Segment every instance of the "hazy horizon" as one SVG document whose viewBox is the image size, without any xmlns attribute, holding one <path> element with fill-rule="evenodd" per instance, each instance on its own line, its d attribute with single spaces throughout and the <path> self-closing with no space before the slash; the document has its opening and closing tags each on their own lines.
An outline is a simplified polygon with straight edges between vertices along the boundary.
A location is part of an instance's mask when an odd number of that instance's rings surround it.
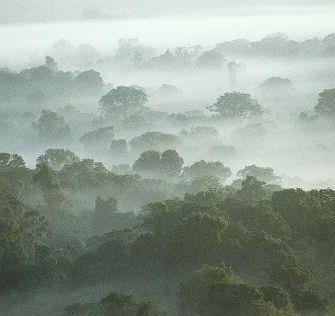
<svg viewBox="0 0 335 316">
<path fill-rule="evenodd" d="M 18 63 L 25 64 L 33 63 L 37 59 L 43 57 L 54 43 L 60 40 L 65 39 L 75 46 L 83 44 L 89 44 L 93 46 L 103 55 L 109 55 L 117 47 L 119 38 L 138 38 L 143 45 L 156 47 L 161 50 L 178 46 L 202 45 L 207 48 L 212 48 L 218 43 L 235 39 L 244 38 L 252 41 L 259 40 L 272 33 L 287 33 L 291 39 L 301 41 L 315 37 L 322 38 L 335 31 L 335 19 L 332 11 L 321 11 L 308 14 L 294 13 L 252 14 L 248 13 L 238 14 L 191 16 L 171 16 L 118 19 L 97 18 L 93 19 L 65 21 L 57 21 L 38 23 L 0 24 L 0 40 L 5 44 L 0 53 L 0 64 L 9 64 L 15 67 Z M 311 30 L 310 25 L 314 25 Z"/>
<path fill-rule="evenodd" d="M 70 1 L 60 0 L 57 1 L 53 0 L 44 1 L 38 0 L 30 0 L 26 1 L 18 0 L 2 0 L 0 4 L 0 24 L 45 22 L 97 18 L 104 18 L 119 19 L 145 17 L 159 17 L 180 15 L 184 16 L 201 15 L 213 15 L 217 16 L 231 14 L 279 14 L 314 14 L 321 11 L 326 12 L 335 7 L 334 1 L 328 0 L 324 0 L 316 2 L 307 0 L 283 1 L 279 2 L 271 0 L 269 1 L 259 0 L 248 1 L 242 0 L 233 2 L 228 0 L 224 1 L 213 0 L 209 3 L 202 0 L 195 1 L 183 0 L 176 0 L 165 2 L 150 0 L 141 1 L 141 6 L 137 6 L 136 0 L 114 0 L 110 1 L 106 0 L 74 0 Z"/>
</svg>

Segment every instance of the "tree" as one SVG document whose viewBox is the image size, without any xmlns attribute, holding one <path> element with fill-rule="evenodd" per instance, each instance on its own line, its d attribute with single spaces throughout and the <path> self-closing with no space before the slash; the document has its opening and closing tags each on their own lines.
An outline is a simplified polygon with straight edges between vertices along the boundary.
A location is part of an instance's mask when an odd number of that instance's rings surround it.
<svg viewBox="0 0 335 316">
<path fill-rule="evenodd" d="M 111 198 L 106 200 L 104 200 L 99 196 L 98 196 L 95 201 L 95 217 L 99 225 L 108 228 L 110 228 L 112 223 L 113 215 L 114 215 L 118 212 L 118 208 L 116 199 L 115 198 Z"/>
<path fill-rule="evenodd" d="M 35 93 L 33 92 L 37 90 L 32 87 L 30 82 L 19 74 L 8 72 L 9 71 L 0 70 L 0 92 L 2 101 L 11 104 L 19 104 L 19 102 L 24 102 L 28 94 Z"/>
<path fill-rule="evenodd" d="M 208 293 L 212 287 L 216 284 L 235 284 L 241 282 L 240 278 L 233 273 L 231 269 L 223 265 L 221 266 L 205 267 L 193 273 L 188 279 L 183 281 L 180 286 L 180 298 L 183 315 L 192 315 L 199 314 L 201 308 L 206 302 Z"/>
<path fill-rule="evenodd" d="M 49 226 L 44 216 L 35 210 L 29 210 L 25 212 L 20 220 L 20 224 L 26 248 L 28 248 L 29 256 L 31 257 L 33 265 L 35 263 L 36 255 L 36 243 L 46 238 L 49 232 Z"/>
<path fill-rule="evenodd" d="M 293 86 L 293 85 L 290 79 L 278 77 L 271 77 L 264 81 L 260 86 L 261 90 L 266 93 L 284 94 L 284 95 L 288 93 L 288 92 L 292 92 Z"/>
<path fill-rule="evenodd" d="M 6 286 L 11 286 L 10 283 L 6 285 L 6 281 L 13 281 L 6 278 L 6 272 L 10 271 L 11 268 L 15 268 L 25 262 L 25 251 L 22 236 L 22 232 L 20 224 L 20 219 L 25 211 L 24 206 L 7 186 L 0 182 L 0 228 L 0 276 L 1 274 L 0 290 L 4 290 Z"/>
<path fill-rule="evenodd" d="M 140 156 L 135 162 L 133 166 L 133 169 L 137 172 L 141 174 L 155 176 L 153 175 L 157 175 L 158 172 L 160 167 L 160 153 L 156 151 L 145 151 L 147 152 L 143 152 Z"/>
<path fill-rule="evenodd" d="M 159 166 L 160 164 L 160 171 L 163 177 L 176 177 L 180 175 L 184 161 L 183 160 L 175 150 L 167 150 L 163 152 L 161 156 Z"/>
<path fill-rule="evenodd" d="M 177 47 L 175 50 L 175 57 L 180 68 L 185 68 L 191 66 L 193 56 L 191 50 L 187 47 Z"/>
<path fill-rule="evenodd" d="M 140 136 L 132 138 L 129 143 L 131 148 L 134 153 L 140 153 L 148 150 L 152 150 L 161 151 L 169 149 L 176 149 L 180 142 L 177 136 L 171 134 L 167 134 L 159 132 L 153 132 L 148 132 Z"/>
<path fill-rule="evenodd" d="M 57 215 L 59 211 L 64 210 L 65 200 L 63 195 L 54 170 L 51 167 L 44 163 L 37 165 L 36 172 L 34 176 L 34 180 L 39 186 L 43 194 L 43 196 L 47 206 L 47 215 L 50 217 Z"/>
<path fill-rule="evenodd" d="M 66 316 L 92 315 L 103 316 L 111 316 L 109 315 L 118 316 L 166 316 L 166 314 L 158 309 L 156 307 L 150 300 L 146 299 L 143 301 L 139 301 L 134 299 L 128 295 L 116 293 L 111 293 L 96 303 L 78 303 L 72 304 L 68 306 L 64 309 Z"/>
<path fill-rule="evenodd" d="M 166 314 L 164 312 L 163 314 L 160 310 L 159 312 L 153 302 L 149 300 L 145 300 L 139 304 L 139 307 L 136 316 L 157 316 L 161 315 L 162 316 Z"/>
<path fill-rule="evenodd" d="M 38 212 L 24 205 L 8 187 L 0 183 L 0 259 L 0 291 L 6 290 L 17 287 L 22 281 L 24 266 L 30 262 L 34 263 L 35 259 L 35 244 L 46 236 L 48 232 L 48 226 L 44 217 Z"/>
<path fill-rule="evenodd" d="M 191 188 L 192 192 L 196 193 L 206 191 L 218 189 L 221 187 L 220 178 L 216 176 L 204 176 L 200 177 L 196 177 L 192 180 L 191 184 Z"/>
<path fill-rule="evenodd" d="M 261 288 L 251 284 L 246 284 L 229 269 L 224 266 L 208 267 L 193 274 L 191 278 L 181 283 L 180 297 L 181 301 L 182 315 L 216 316 L 223 315 L 231 315 L 242 316 L 246 315 L 257 316 L 265 316 L 274 315 L 278 316 L 291 315 L 286 313 L 283 309 L 277 307 L 269 300 L 265 298 Z"/>
<path fill-rule="evenodd" d="M 163 265 L 159 268 L 172 269 L 182 269 L 187 266 L 190 268 L 192 266 L 220 261 L 221 254 L 220 250 L 222 238 L 221 237 L 227 225 L 225 219 L 219 216 L 212 216 L 201 211 L 201 207 L 199 207 L 195 204 L 176 201 L 167 201 L 161 202 L 151 203 L 142 209 L 141 216 L 142 226 L 148 234 L 152 234 L 155 247 L 157 247 L 156 258 L 148 258 L 143 260 L 150 261 L 156 265 L 157 262 Z M 138 243 L 146 251 L 149 241 L 144 239 Z M 141 258 L 149 254 L 141 253 Z M 147 244 L 140 244 L 143 242 Z"/>
<path fill-rule="evenodd" d="M 328 304 L 329 306 L 329 302 L 326 300 L 322 298 L 316 293 L 309 289 L 302 289 L 301 291 L 293 293 L 292 298 L 292 300 L 297 310 L 303 315 L 327 315 L 329 311 Z"/>
<path fill-rule="evenodd" d="M 332 235 L 332 213 L 329 212 L 329 209 L 334 209 L 331 202 L 334 198 L 334 192 L 331 190 L 326 190 L 305 192 L 301 189 L 287 189 L 273 193 L 271 197 L 271 204 L 275 211 L 279 213 L 290 226 L 294 237 L 311 238 L 315 238 L 320 241 L 325 237 L 328 238 Z M 330 222 L 325 223 L 323 219 L 330 216 Z M 325 231 L 323 232 L 317 230 L 322 228 Z"/>
<path fill-rule="evenodd" d="M 282 217 L 272 209 L 269 202 L 265 201 L 255 202 L 251 200 L 236 200 L 231 198 L 226 200 L 224 204 L 224 208 L 231 222 L 237 225 L 241 225 L 250 231 L 263 231 L 274 237 L 279 238 L 282 240 L 290 240 L 290 231 L 289 227 Z"/>
<path fill-rule="evenodd" d="M 54 60 L 47 58 L 45 65 L 23 70 L 20 75 L 29 81 L 31 85 L 42 92 L 46 97 L 57 98 L 61 96 L 68 95 L 73 92 L 73 73 L 69 72 L 58 71 L 57 66 Z"/>
<path fill-rule="evenodd" d="M 261 107 L 256 100 L 252 99 L 249 94 L 238 92 L 228 92 L 218 98 L 216 103 L 207 108 L 213 112 L 224 118 L 233 119 L 246 118 L 261 114 L 262 112 Z"/>
<path fill-rule="evenodd" d="M 210 289 L 207 297 L 205 301 L 203 306 L 201 306 L 201 315 L 205 316 L 214 315 L 229 315 L 230 312 L 233 315 L 263 315 L 260 313 L 254 313 L 254 304 L 260 303 L 262 299 L 262 292 L 255 286 L 242 283 L 232 284 L 222 284 L 214 284 Z M 267 315 L 272 315 L 270 314 L 264 314 Z"/>
<path fill-rule="evenodd" d="M 276 176 L 272 168 L 268 167 L 265 168 L 256 166 L 257 165 L 249 165 L 242 169 L 237 172 L 237 176 L 245 178 L 245 177 L 250 176 L 254 177 L 261 181 L 268 183 L 276 184 L 280 181 L 280 177 Z"/>
<path fill-rule="evenodd" d="M 138 70 L 139 69 L 141 69 L 144 63 L 144 59 L 142 53 L 138 51 L 135 51 L 133 54 L 132 61 L 134 68 Z"/>
<path fill-rule="evenodd" d="M 266 198 L 267 197 L 267 193 L 265 189 L 264 188 L 265 182 L 260 181 L 256 178 L 251 176 L 247 176 L 242 182 L 242 188 L 236 192 L 236 195 L 235 195 L 237 199 L 255 201 L 262 200 Z"/>
<path fill-rule="evenodd" d="M 225 180 L 229 177 L 231 176 L 231 172 L 229 168 L 224 166 L 222 163 L 218 162 L 207 162 L 203 160 L 196 162 L 190 166 L 189 167 L 185 167 L 183 171 L 183 176 L 190 180 L 191 180 L 197 177 L 211 176 L 215 176 L 220 178 L 221 180 Z"/>
<path fill-rule="evenodd" d="M 184 129 L 179 133 L 185 143 L 187 143 L 190 147 L 193 146 L 198 146 L 202 143 L 205 143 L 206 145 L 210 145 L 211 143 L 216 144 L 221 140 L 220 134 L 218 130 L 212 127 L 208 126 L 195 126 L 197 127 L 192 127 L 188 130 Z"/>
<path fill-rule="evenodd" d="M 112 155 L 116 155 L 118 157 L 122 157 L 128 154 L 128 144 L 126 140 L 124 139 L 116 139 L 111 142 L 111 149 Z"/>
<path fill-rule="evenodd" d="M 106 182 L 113 179 L 112 175 L 109 172 L 101 162 L 96 162 L 92 159 L 84 159 L 70 165 L 66 165 L 59 173 L 59 178 L 62 185 L 68 187 L 86 191 L 94 188 L 98 185 L 106 184 Z"/>
<path fill-rule="evenodd" d="M 183 160 L 175 150 L 166 150 L 161 154 L 156 151 L 149 151 L 143 152 L 139 158 L 134 162 L 133 169 L 140 174 L 150 176 L 154 176 L 166 178 L 173 178 L 179 176 L 182 169 Z"/>
<path fill-rule="evenodd" d="M 200 55 L 197 61 L 197 66 L 200 68 L 208 69 L 213 70 L 218 70 L 222 69 L 225 59 L 221 53 L 215 50 L 205 51 L 202 55 Z"/>
<path fill-rule="evenodd" d="M 58 65 L 56 61 L 51 57 L 50 56 L 46 56 L 45 61 L 45 67 L 51 70 L 52 71 L 53 71 L 57 72 L 58 70 Z"/>
<path fill-rule="evenodd" d="M 133 170 L 131 166 L 128 164 L 121 164 L 117 165 L 113 165 L 111 170 L 114 174 L 119 175 L 128 175 L 133 174 Z"/>
<path fill-rule="evenodd" d="M 20 155 L 16 154 L 4 153 L 0 153 L 0 167 L 1 169 L 14 168 L 23 168 L 25 167 L 25 163 L 23 159 Z"/>
<path fill-rule="evenodd" d="M 113 127 L 102 127 L 104 128 L 99 128 L 95 130 L 89 132 L 80 137 L 79 141 L 82 143 L 88 148 L 93 147 L 91 148 L 104 147 L 109 146 L 114 137 L 114 131 Z"/>
<path fill-rule="evenodd" d="M 156 57 L 151 58 L 149 62 L 149 65 L 154 68 L 161 69 L 167 69 L 172 70 L 170 69 L 175 69 L 178 64 L 178 60 L 170 50 L 166 50 L 163 54 Z"/>
<path fill-rule="evenodd" d="M 71 132 L 70 128 L 64 118 L 60 115 L 54 112 L 47 110 L 43 110 L 40 117 L 37 121 L 32 123 L 33 128 L 37 131 L 40 138 L 49 141 L 63 141 L 68 140 L 71 136 Z"/>
<path fill-rule="evenodd" d="M 139 108 L 143 107 L 148 100 L 147 95 L 141 90 L 137 88 L 130 86 L 129 87 L 123 86 L 119 86 L 110 91 L 102 97 L 99 103 L 101 111 L 107 118 L 111 118 L 117 115 L 121 115 L 125 116 L 130 113 Z"/>
<path fill-rule="evenodd" d="M 65 165 L 69 165 L 73 163 L 77 162 L 80 160 L 72 151 L 64 149 L 49 149 L 45 151 L 43 155 L 39 156 L 37 159 L 37 165 L 46 164 L 55 170 L 61 170 Z"/>
<path fill-rule="evenodd" d="M 323 245 L 328 244 L 326 243 L 333 244 L 335 241 L 335 218 L 334 214 L 325 214 L 320 216 L 319 216 L 315 219 L 313 223 L 313 227 L 312 236 Z"/>
<path fill-rule="evenodd" d="M 263 286 L 262 285 L 261 290 L 263 293 L 265 302 L 266 301 L 268 301 L 274 304 L 276 308 L 281 309 L 288 310 L 292 310 L 292 305 L 291 298 L 289 294 L 285 289 L 281 288 L 282 287 L 267 285 L 269 286 Z"/>
<path fill-rule="evenodd" d="M 297 261 L 296 257 L 289 255 L 282 251 L 279 251 L 273 259 L 270 265 L 269 269 L 269 273 L 271 281 L 275 284 L 287 289 L 292 290 L 302 289 L 311 278 L 311 276 Z"/>
<path fill-rule="evenodd" d="M 321 116 L 327 117 L 329 115 L 333 116 L 335 113 L 335 89 L 326 89 L 319 94 L 319 99 L 317 104 L 315 107 L 315 112 Z"/>
<path fill-rule="evenodd" d="M 82 72 L 73 79 L 73 83 L 75 88 L 77 89 L 80 94 L 88 95 L 101 94 L 103 90 L 103 80 L 99 72 L 93 70 L 90 70 Z"/>
</svg>

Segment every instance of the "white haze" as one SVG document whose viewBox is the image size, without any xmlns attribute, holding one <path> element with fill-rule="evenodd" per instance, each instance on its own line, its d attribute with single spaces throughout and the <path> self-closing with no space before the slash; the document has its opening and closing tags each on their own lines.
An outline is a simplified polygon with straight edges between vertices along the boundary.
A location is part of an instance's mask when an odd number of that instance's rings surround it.
<svg viewBox="0 0 335 316">
<path fill-rule="evenodd" d="M 335 11 L 332 6 L 326 7 L 314 7 L 307 10 L 299 7 L 276 7 L 264 11 L 246 8 L 244 10 L 232 11 L 228 9 L 221 14 L 201 15 L 197 14 L 117 19 L 91 19 L 38 23 L 0 24 L 0 40 L 3 44 L 0 51 L 0 64 L 10 64 L 14 65 L 31 62 L 42 55 L 55 41 L 65 38 L 75 45 L 83 43 L 91 44 L 105 54 L 110 53 L 112 49 L 116 47 L 118 39 L 129 37 L 139 38 L 143 44 L 163 48 L 179 45 L 180 46 L 198 44 L 208 47 L 213 46 L 219 42 L 240 38 L 246 38 L 250 40 L 258 40 L 270 33 L 279 32 L 288 33 L 292 39 L 301 40 L 306 38 L 321 37 L 333 32 L 335 28 Z"/>
</svg>

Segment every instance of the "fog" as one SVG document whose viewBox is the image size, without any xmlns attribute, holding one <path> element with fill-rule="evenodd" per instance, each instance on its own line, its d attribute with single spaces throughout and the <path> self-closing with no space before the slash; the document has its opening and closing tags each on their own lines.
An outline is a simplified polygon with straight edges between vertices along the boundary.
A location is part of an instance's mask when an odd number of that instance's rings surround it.
<svg viewBox="0 0 335 316">
<path fill-rule="evenodd" d="M 178 316 L 253 315 L 276 316 L 335 315 L 335 274 L 333 270 L 335 234 L 335 6 L 333 1 L 225 1 L 183 1 L 87 0 L 81 1 L 1 0 L 0 5 L 0 140 L 0 315 L 53 315 Z"/>
<path fill-rule="evenodd" d="M 267 14 L 250 14 L 246 12 L 242 14 L 229 14 L 201 16 L 180 16 L 114 19 L 94 19 L 64 22 L 17 24 L 0 24 L 0 38 L 2 42 L 7 44 L 2 47 L 0 54 L 0 64 L 10 63 L 14 66 L 23 62 L 30 63 L 41 56 L 55 41 L 65 38 L 75 45 L 86 43 L 91 44 L 105 55 L 109 54 L 111 50 L 116 48 L 118 39 L 130 37 L 139 38 L 143 44 L 163 49 L 167 47 L 180 46 L 189 46 L 199 44 L 210 47 L 224 40 L 231 40 L 239 38 L 246 38 L 250 40 L 258 40 L 271 33 L 281 32 L 288 33 L 292 39 L 300 40 L 320 36 L 325 36 L 333 31 L 335 24 L 333 10 L 314 8 L 312 12 L 301 12 L 297 10 L 281 12 L 277 9 L 273 9 Z"/>
</svg>

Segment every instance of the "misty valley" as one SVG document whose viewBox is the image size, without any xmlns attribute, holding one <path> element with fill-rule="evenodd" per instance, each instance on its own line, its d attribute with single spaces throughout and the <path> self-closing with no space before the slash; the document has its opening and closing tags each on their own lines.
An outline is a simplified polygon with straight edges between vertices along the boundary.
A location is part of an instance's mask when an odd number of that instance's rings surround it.
<svg viewBox="0 0 335 316">
<path fill-rule="evenodd" d="M 76 45 L 65 39 L 56 42 L 33 60 L 14 64 L 1 59 L 0 72 L 0 315 L 164 316 L 326 316 L 335 314 L 335 34 L 295 40 L 282 33 L 274 33 L 257 40 L 242 39 L 224 40 L 210 48 L 201 45 L 158 47 L 146 45 L 136 38 L 121 38 L 115 49 L 107 54 L 90 44 Z"/>
</svg>

